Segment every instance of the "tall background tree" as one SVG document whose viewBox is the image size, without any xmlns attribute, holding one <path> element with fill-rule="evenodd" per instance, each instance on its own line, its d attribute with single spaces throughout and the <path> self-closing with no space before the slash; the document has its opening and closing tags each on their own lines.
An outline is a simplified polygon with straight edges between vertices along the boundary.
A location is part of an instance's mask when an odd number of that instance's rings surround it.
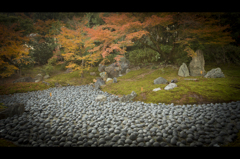
<svg viewBox="0 0 240 159">
<path fill-rule="evenodd" d="M 82 18 L 79 18 L 73 17 L 73 20 L 71 21 L 70 28 L 64 27 L 61 28 L 61 31 L 57 38 L 59 42 L 64 49 L 65 53 L 61 55 L 64 56 L 64 60 L 69 62 L 68 66 L 65 67 L 67 68 L 71 68 L 74 70 L 72 71 L 80 70 L 81 76 L 82 78 L 85 70 L 89 70 L 91 64 L 95 63 L 98 60 L 99 56 L 97 53 L 91 54 L 87 54 L 87 50 L 93 47 L 93 43 L 91 39 L 88 38 L 85 31 L 84 31 L 89 21 L 86 17 Z"/>
</svg>

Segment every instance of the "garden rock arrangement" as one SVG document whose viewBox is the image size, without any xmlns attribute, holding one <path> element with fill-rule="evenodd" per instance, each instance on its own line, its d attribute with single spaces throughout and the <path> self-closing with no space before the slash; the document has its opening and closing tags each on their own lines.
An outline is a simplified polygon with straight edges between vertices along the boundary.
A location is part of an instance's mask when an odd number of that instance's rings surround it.
<svg viewBox="0 0 240 159">
<path fill-rule="evenodd" d="M 36 83 L 37 82 L 38 82 L 42 81 L 43 77 L 42 74 L 37 74 L 34 79 Z"/>
<path fill-rule="evenodd" d="M 192 57 L 192 59 L 189 65 L 190 76 L 202 76 L 203 74 L 203 77 L 206 73 L 205 69 L 204 68 L 205 64 L 204 55 L 203 57 L 203 52 L 201 50 L 197 50 L 196 52 L 196 56 Z M 202 70 L 202 75 L 201 73 Z"/>
<path fill-rule="evenodd" d="M 101 71 L 100 76 L 105 82 L 107 80 L 108 76 L 107 72 L 102 72 Z"/>
<path fill-rule="evenodd" d="M 135 146 L 144 147 L 156 146 L 157 147 L 181 147 L 188 146 L 192 147 L 203 146 L 209 147 L 213 146 L 217 146 L 231 142 L 235 139 L 240 128 L 240 102 L 222 103 L 195 105 L 179 105 L 159 103 L 158 104 L 139 102 L 111 102 L 112 99 L 118 97 L 99 90 L 95 90 L 92 86 L 84 85 L 80 86 L 73 86 L 57 88 L 50 88 L 46 90 L 23 93 L 16 93 L 11 96 L 5 95 L 0 95 L 0 103 L 9 104 L 13 101 L 24 104 L 26 112 L 19 116 L 19 115 L 0 120 L 0 137 L 11 141 L 21 146 L 39 147 L 92 147 L 96 146 L 131 147 Z M 102 95 L 106 96 L 106 100 L 101 102 L 94 101 L 98 95 Z M 52 92 L 52 96 L 48 95 Z"/>
<path fill-rule="evenodd" d="M 95 87 L 95 89 L 99 89 L 101 87 L 99 86 L 105 85 L 105 81 L 100 77 L 98 77 L 97 80 L 94 85 Z"/>
<path fill-rule="evenodd" d="M 98 71 L 101 72 L 105 72 L 107 73 L 107 77 L 112 78 L 122 76 L 121 73 L 127 73 L 126 70 L 130 67 L 130 63 L 129 60 L 125 59 L 127 58 L 122 57 L 121 59 L 120 57 L 119 65 L 118 67 L 117 63 L 113 63 L 108 66 L 105 66 L 101 64 L 99 64 Z M 130 71 L 129 69 L 128 72 Z"/>
<path fill-rule="evenodd" d="M 161 77 L 158 77 L 158 78 L 154 80 L 154 84 L 168 84 L 168 82 L 165 78 Z"/>
<path fill-rule="evenodd" d="M 188 77 L 189 75 L 189 71 L 187 66 L 184 62 L 180 67 L 178 72 L 178 76 L 184 77 Z"/>
<path fill-rule="evenodd" d="M 221 70 L 220 68 L 217 68 L 213 69 L 208 72 L 207 73 L 204 77 L 207 78 L 224 78 L 225 76 Z"/>
</svg>

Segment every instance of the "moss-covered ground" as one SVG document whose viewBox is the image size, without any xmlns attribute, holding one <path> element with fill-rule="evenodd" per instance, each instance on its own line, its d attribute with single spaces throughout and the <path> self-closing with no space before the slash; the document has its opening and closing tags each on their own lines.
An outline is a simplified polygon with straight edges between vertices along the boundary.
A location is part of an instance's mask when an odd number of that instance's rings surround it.
<svg viewBox="0 0 240 159">
<path fill-rule="evenodd" d="M 174 103 L 174 105 L 192 104 L 221 103 L 226 103 L 234 101 L 240 101 L 240 66 L 230 65 L 211 65 L 205 64 L 205 71 L 207 72 L 214 68 L 220 67 L 226 78 L 205 78 L 201 76 L 193 77 L 182 77 L 178 76 L 178 69 L 171 67 L 156 66 L 156 69 L 151 69 L 152 66 L 143 67 L 138 70 L 132 71 L 117 78 L 117 83 L 113 83 L 112 81 L 108 81 L 105 86 L 100 87 L 102 91 L 117 95 L 120 97 L 129 94 L 134 90 L 137 94 L 133 101 L 142 101 L 146 103 L 162 103 L 169 104 Z M 51 87 L 55 87 L 56 82 L 60 83 L 62 86 L 73 85 L 84 85 L 92 83 L 94 79 L 99 76 L 98 68 L 94 67 L 84 73 L 84 77 L 83 79 L 78 71 L 66 74 L 65 73 L 61 66 L 55 66 L 50 78 L 43 80 L 51 84 L 48 86 L 40 82 L 36 83 L 32 82 L 26 83 L 22 82 L 13 84 L 12 81 L 20 77 L 17 76 L 12 76 L 1 81 L 0 88 L 0 95 L 9 94 L 47 89 Z M 159 77 L 163 77 L 169 82 L 174 78 L 178 80 L 177 87 L 171 90 L 164 90 L 164 87 L 168 84 L 162 84 L 154 85 L 153 80 Z M 23 77 L 28 76 L 34 77 L 39 73 L 41 73 L 41 67 L 39 66 L 32 69 L 26 69 L 22 71 Z M 238 132 L 238 139 L 232 143 L 224 146 L 239 146 L 240 137 Z M 198 80 L 196 81 L 184 80 L 184 78 L 193 78 Z M 0 146 L 6 146 L 4 141 L 0 140 Z M 159 88 L 160 86 L 161 90 L 156 92 L 152 91 L 155 88 Z M 96 76 L 91 76 L 89 72 L 96 72 Z"/>
</svg>

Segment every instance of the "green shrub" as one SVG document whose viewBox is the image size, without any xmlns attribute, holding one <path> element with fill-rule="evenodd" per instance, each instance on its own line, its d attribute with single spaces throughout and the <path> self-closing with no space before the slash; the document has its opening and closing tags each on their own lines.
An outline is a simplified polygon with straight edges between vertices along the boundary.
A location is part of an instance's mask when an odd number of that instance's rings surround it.
<svg viewBox="0 0 240 159">
<path fill-rule="evenodd" d="M 188 65 L 190 62 L 192 58 L 193 57 L 189 57 L 187 52 L 183 51 L 185 49 L 181 47 L 180 46 L 177 50 L 176 48 L 176 52 L 174 62 L 177 66 L 181 66 L 183 64 L 181 63 L 186 63 Z"/>
<path fill-rule="evenodd" d="M 151 69 L 157 69 L 157 67 L 153 66 L 152 65 Z"/>
<path fill-rule="evenodd" d="M 151 49 L 145 48 L 147 49 L 139 49 L 128 52 L 129 56 L 129 61 L 134 64 L 144 63 L 147 64 L 145 63 L 150 63 L 158 61 L 160 58 L 160 54 L 157 52 Z"/>
<path fill-rule="evenodd" d="M 223 47 L 215 45 L 216 46 L 210 45 L 212 46 L 208 46 L 203 50 L 204 54 L 205 62 L 210 62 L 212 63 L 213 61 L 217 63 L 228 63 L 239 64 L 240 60 L 240 47 L 229 44 Z"/>
<path fill-rule="evenodd" d="M 52 65 L 48 64 L 46 65 L 45 65 L 43 69 L 40 70 L 46 75 L 50 75 L 53 71 L 54 69 Z"/>
<path fill-rule="evenodd" d="M 57 57 L 53 57 L 49 59 L 48 60 L 48 64 L 52 65 L 56 65 L 57 59 Z"/>
</svg>

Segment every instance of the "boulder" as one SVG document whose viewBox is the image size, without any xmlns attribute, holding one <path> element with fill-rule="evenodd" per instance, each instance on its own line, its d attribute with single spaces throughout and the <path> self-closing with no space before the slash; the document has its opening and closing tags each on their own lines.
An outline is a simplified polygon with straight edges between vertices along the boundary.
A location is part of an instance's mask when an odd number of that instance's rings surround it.
<svg viewBox="0 0 240 159">
<path fill-rule="evenodd" d="M 68 68 L 65 72 L 66 73 L 71 73 L 73 71 L 72 68 Z"/>
<path fill-rule="evenodd" d="M 153 89 L 153 91 L 158 91 L 162 89 L 160 88 L 157 88 Z"/>
<path fill-rule="evenodd" d="M 34 79 L 36 83 L 37 82 L 42 81 L 43 77 L 41 74 L 37 74 Z"/>
<path fill-rule="evenodd" d="M 106 101 L 107 97 L 104 95 L 98 95 L 95 100 L 97 102 L 99 102 Z"/>
<path fill-rule="evenodd" d="M 31 77 L 22 77 L 24 78 L 20 78 L 14 81 L 13 82 L 13 83 L 24 82 L 35 82 L 35 80 Z"/>
<path fill-rule="evenodd" d="M 11 117 L 15 115 L 21 116 L 24 112 L 25 110 L 24 104 L 20 103 L 14 103 L 10 105 L 8 105 L 6 109 L 0 112 L 0 120 L 3 119 L 7 119 L 5 118 Z"/>
<path fill-rule="evenodd" d="M 100 74 L 101 78 L 105 81 L 107 80 L 108 76 L 107 72 L 101 72 Z"/>
<path fill-rule="evenodd" d="M 115 67 L 109 66 L 110 67 L 106 67 L 105 70 L 107 73 L 109 78 L 112 78 L 120 76 L 119 75 L 119 67 Z"/>
<path fill-rule="evenodd" d="M 119 102 L 119 99 L 115 97 L 111 99 L 111 102 L 115 102 L 115 101 Z"/>
<path fill-rule="evenodd" d="M 97 80 L 94 85 L 95 87 L 95 89 L 99 89 L 101 87 L 99 86 L 105 85 L 105 81 L 101 78 L 97 78 Z"/>
<path fill-rule="evenodd" d="M 125 96 L 125 95 L 122 96 L 119 101 L 121 102 L 125 102 L 130 101 L 136 97 L 137 95 L 133 90 L 132 93 Z"/>
<path fill-rule="evenodd" d="M 189 68 L 190 76 L 202 76 L 203 74 L 203 77 L 206 73 L 205 69 L 204 71 L 205 62 L 204 58 L 203 53 L 201 50 L 197 50 L 196 52 L 196 56 L 192 57 L 192 59 L 189 65 Z M 201 73 L 202 70 L 202 75 Z"/>
<path fill-rule="evenodd" d="M 107 66 L 110 67 L 120 67 L 116 64 L 118 63 L 117 62 L 113 63 Z"/>
<path fill-rule="evenodd" d="M 137 95 L 133 90 L 131 93 L 131 95 L 134 99 Z"/>
<path fill-rule="evenodd" d="M 61 84 L 57 83 L 55 83 L 55 87 L 62 87 Z"/>
<path fill-rule="evenodd" d="M 130 64 L 129 59 L 128 61 L 125 57 L 121 57 L 119 62 L 121 71 L 121 73 L 126 73 L 126 71 L 130 66 Z"/>
<path fill-rule="evenodd" d="M 94 72 L 90 72 L 90 75 L 95 76 L 97 74 Z"/>
<path fill-rule="evenodd" d="M 203 77 L 208 78 L 224 78 L 225 76 L 221 70 L 220 68 L 217 68 L 213 69 L 207 72 L 207 74 Z"/>
<path fill-rule="evenodd" d="M 163 89 L 168 90 L 169 90 L 174 88 L 178 86 L 174 83 L 171 83 L 169 84 Z"/>
<path fill-rule="evenodd" d="M 178 76 L 185 77 L 189 76 L 189 71 L 187 66 L 184 62 L 180 67 L 178 72 Z"/>
<path fill-rule="evenodd" d="M 130 69 L 128 69 L 127 68 L 126 73 L 130 72 Z"/>
<path fill-rule="evenodd" d="M 95 84 L 91 83 L 90 82 L 89 86 L 93 86 Z"/>
<path fill-rule="evenodd" d="M 47 79 L 51 77 L 49 75 L 45 75 L 44 78 L 45 79 Z"/>
<path fill-rule="evenodd" d="M 165 79 L 161 77 L 158 78 L 154 80 L 154 84 L 168 84 L 168 81 Z"/>
<path fill-rule="evenodd" d="M 105 65 L 99 64 L 98 71 L 100 72 L 104 72 L 106 67 Z"/>
<path fill-rule="evenodd" d="M 113 79 L 113 83 L 117 83 L 117 78 L 115 76 Z"/>
<path fill-rule="evenodd" d="M 111 81 L 109 80 L 114 80 L 111 78 L 107 78 L 106 82 Z"/>
</svg>

